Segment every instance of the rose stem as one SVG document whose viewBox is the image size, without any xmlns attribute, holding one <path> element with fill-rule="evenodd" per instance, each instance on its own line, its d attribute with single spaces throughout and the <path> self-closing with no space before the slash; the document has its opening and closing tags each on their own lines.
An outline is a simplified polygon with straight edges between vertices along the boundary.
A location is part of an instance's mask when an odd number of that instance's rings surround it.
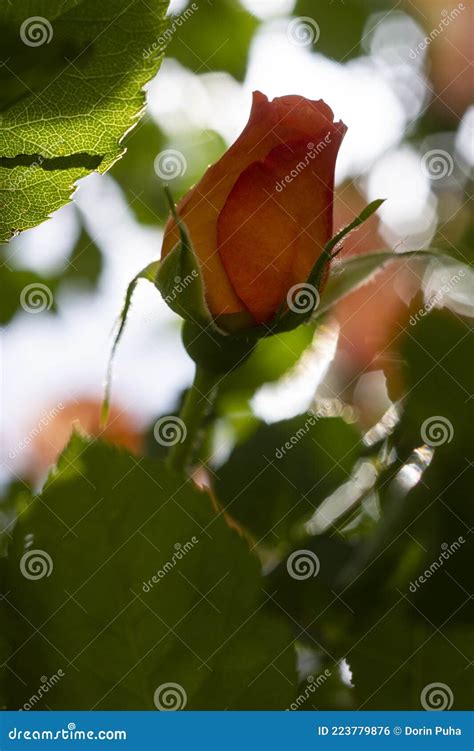
<svg viewBox="0 0 474 751">
<path fill-rule="evenodd" d="M 217 394 L 217 387 L 219 376 L 211 373 L 197 366 L 193 382 L 186 395 L 179 417 L 183 422 L 186 429 L 185 437 L 182 442 L 178 442 L 170 448 L 167 459 L 167 465 L 176 470 L 186 470 L 198 441 L 201 428 L 204 419 L 211 409 Z"/>
</svg>

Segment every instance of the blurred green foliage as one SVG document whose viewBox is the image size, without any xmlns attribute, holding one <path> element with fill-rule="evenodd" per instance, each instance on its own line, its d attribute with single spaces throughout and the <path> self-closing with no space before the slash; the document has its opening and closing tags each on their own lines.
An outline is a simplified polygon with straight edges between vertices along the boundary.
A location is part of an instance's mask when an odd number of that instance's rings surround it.
<svg viewBox="0 0 474 751">
<path fill-rule="evenodd" d="M 213 71 L 226 71 L 239 80 L 243 80 L 246 71 L 248 49 L 254 33 L 258 25 L 258 21 L 242 7 L 238 0 L 205 0 L 199 3 L 190 0 L 184 10 L 176 17 L 183 20 L 179 26 L 171 20 L 171 29 L 175 29 L 168 50 L 168 55 L 175 58 L 186 67 L 198 74 Z"/>
<path fill-rule="evenodd" d="M 219 471 L 216 486 L 217 495 L 225 510 L 240 522 L 265 546 L 276 546 L 287 543 L 295 523 L 306 521 L 326 496 L 348 478 L 351 470 L 359 454 L 360 434 L 356 428 L 347 424 L 339 418 L 323 418 L 309 414 L 267 425 L 262 423 L 247 441 L 236 448 L 227 462 Z"/>
<path fill-rule="evenodd" d="M 57 296 L 66 286 L 90 292 L 96 289 L 102 272 L 103 264 L 102 253 L 90 236 L 85 226 L 81 224 L 79 232 L 69 257 L 62 265 L 60 269 L 46 276 L 42 276 L 36 272 L 25 269 L 12 269 L 5 263 L 0 265 L 0 284 L 2 291 L 0 302 L 0 325 L 4 325 L 10 322 L 16 314 L 22 311 L 28 312 L 28 293 L 22 305 L 23 297 L 30 286 L 33 299 L 31 307 L 34 311 L 34 294 L 43 295 L 50 311 L 54 313 L 58 312 L 58 305 Z"/>
<path fill-rule="evenodd" d="M 372 14 L 390 11 L 393 7 L 391 0 L 373 0 L 369 3 L 364 0 L 328 0 L 317 4 L 312 0 L 297 0 L 294 15 L 301 18 L 301 24 L 308 23 L 308 31 L 314 39 L 313 45 L 315 51 L 341 62 L 345 62 L 364 53 L 362 43 L 367 23 Z M 313 23 L 317 23 L 317 30 Z"/>
<path fill-rule="evenodd" d="M 126 138 L 123 145 L 127 148 L 126 158 L 118 161 L 113 167 L 110 174 L 117 180 L 124 192 L 128 204 L 138 221 L 146 224 L 157 225 L 164 224 L 168 215 L 169 207 L 163 188 L 169 168 L 173 177 L 170 187 L 175 200 L 181 198 L 200 178 L 208 166 L 219 158 L 225 152 L 225 143 L 219 135 L 212 130 L 202 131 L 196 130 L 177 134 L 171 142 L 150 117 L 145 117 Z M 174 171 L 179 165 L 179 175 Z"/>
<path fill-rule="evenodd" d="M 287 610 L 305 632 L 308 645 L 316 638 L 335 658 L 345 657 L 352 671 L 353 707 L 367 709 L 420 709 L 420 694 L 427 683 L 444 682 L 454 694 L 456 709 L 469 709 L 471 696 L 465 672 L 472 659 L 473 645 L 469 635 L 474 615 L 470 587 L 472 556 L 471 532 L 474 520 L 469 498 L 472 494 L 472 410 L 473 370 L 464 366 L 472 349 L 472 324 L 444 313 L 434 313 L 405 335 L 402 348 L 407 368 L 408 392 L 403 416 L 390 441 L 396 458 L 389 468 L 380 474 L 374 486 L 381 516 L 373 531 L 356 542 L 352 541 L 349 527 L 340 526 L 331 532 L 304 537 L 293 544 L 295 549 L 312 550 L 319 558 L 320 574 L 295 586 L 287 570 L 287 556 L 270 576 L 281 610 Z M 249 527 L 260 522 L 262 498 L 247 510 L 252 516 Z M 437 445 L 431 449 L 424 446 L 428 422 L 436 427 L 428 434 Z M 274 431 L 274 440 L 281 440 L 277 426 L 268 426 L 268 432 Z M 295 462 L 293 472 L 300 466 L 293 451 L 288 459 Z M 318 708 L 335 708 L 324 704 Z"/>
<path fill-rule="evenodd" d="M 56 312 L 56 304 L 54 298 L 54 292 L 56 285 L 56 280 L 51 279 L 47 279 L 32 271 L 28 270 L 10 270 L 4 265 L 0 267 L 0 284 L 2 291 L 2 295 L 0 305 L 0 324 L 4 325 L 11 321 L 17 312 L 21 310 L 21 296 L 24 289 L 31 285 L 37 289 L 46 287 L 51 293 L 51 311 Z"/>
</svg>

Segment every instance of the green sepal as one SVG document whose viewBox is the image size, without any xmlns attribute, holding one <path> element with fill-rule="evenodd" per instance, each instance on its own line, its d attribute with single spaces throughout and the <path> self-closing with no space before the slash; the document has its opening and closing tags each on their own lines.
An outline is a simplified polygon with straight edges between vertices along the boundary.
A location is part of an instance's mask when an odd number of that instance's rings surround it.
<svg viewBox="0 0 474 751">
<path fill-rule="evenodd" d="M 376 199 L 366 206 L 358 216 L 348 225 L 347 225 L 341 230 L 329 241 L 325 247 L 325 251 L 330 254 L 331 254 L 333 250 L 342 240 L 346 236 L 356 229 L 363 223 L 372 216 L 385 201 L 387 199 Z M 337 252 L 330 257 L 334 258 L 342 248 L 340 248 Z"/>
<path fill-rule="evenodd" d="M 315 290 L 315 306 L 306 313 L 296 312 L 288 308 L 287 301 L 283 303 L 276 315 L 275 322 L 278 332 L 291 330 L 297 326 L 308 321 L 317 314 L 320 300 L 319 293 L 328 265 L 339 253 L 342 249 L 341 242 L 345 237 L 356 229 L 376 212 L 385 199 L 377 199 L 366 206 L 356 218 L 337 233 L 325 246 L 321 255 L 314 265 L 304 285 Z"/>
<path fill-rule="evenodd" d="M 104 396 L 101 413 L 101 422 L 105 425 L 107 421 L 110 405 L 111 388 L 113 365 L 117 348 L 123 333 L 130 308 L 134 291 L 139 280 L 143 279 L 155 283 L 156 276 L 160 266 L 160 261 L 155 261 L 149 264 L 132 279 L 127 288 L 123 306 L 117 322 L 116 331 L 111 350 L 107 367 Z"/>
<path fill-rule="evenodd" d="M 171 309 L 185 320 L 191 320 L 206 326 L 214 324 L 205 300 L 204 285 L 198 260 L 191 242 L 187 229 L 178 215 L 169 189 L 165 187 L 165 191 L 170 207 L 171 212 L 179 230 L 180 240 L 172 250 L 162 261 L 155 283 L 164 300 Z"/>
</svg>

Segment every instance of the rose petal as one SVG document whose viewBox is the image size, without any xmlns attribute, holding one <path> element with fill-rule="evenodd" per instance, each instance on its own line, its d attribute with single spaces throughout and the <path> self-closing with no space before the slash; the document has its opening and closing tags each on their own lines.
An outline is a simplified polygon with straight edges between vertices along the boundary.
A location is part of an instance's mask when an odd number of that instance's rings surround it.
<svg viewBox="0 0 474 751">
<path fill-rule="evenodd" d="M 263 323 L 274 315 L 291 287 L 306 280 L 313 266 L 332 234 L 334 168 L 337 152 L 345 130 L 343 125 L 330 123 L 325 132 L 321 132 L 313 141 L 301 140 L 281 144 L 273 149 L 264 160 L 253 163 L 240 175 L 219 215 L 217 230 L 218 252 L 235 292 L 257 323 Z"/>
<path fill-rule="evenodd" d="M 217 163 L 209 168 L 201 180 L 178 204 L 177 211 L 187 226 L 192 242 L 201 265 L 205 288 L 206 300 L 213 316 L 245 312 L 246 307 L 224 267 L 222 258 L 217 248 L 217 226 L 220 214 L 232 190 L 242 174 L 253 163 L 263 161 L 273 149 L 284 143 L 300 139 L 314 140 L 314 135 L 319 133 L 325 128 L 335 128 L 332 111 L 324 102 L 308 100 L 300 96 L 288 96 L 277 98 L 270 102 L 261 92 L 255 92 L 249 121 L 241 135 Z M 173 219 L 166 224 L 162 253 L 162 257 L 166 256 L 180 239 Z"/>
</svg>

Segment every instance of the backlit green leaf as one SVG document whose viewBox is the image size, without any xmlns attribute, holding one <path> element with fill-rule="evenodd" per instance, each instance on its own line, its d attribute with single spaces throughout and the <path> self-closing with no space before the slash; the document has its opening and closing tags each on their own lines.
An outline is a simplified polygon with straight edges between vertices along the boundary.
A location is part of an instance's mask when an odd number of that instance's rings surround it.
<svg viewBox="0 0 474 751">
<path fill-rule="evenodd" d="M 0 32 L 2 39 L 8 39 L 6 51 L 8 63 L 0 69 L 1 96 L 0 101 L 0 241 L 5 241 L 18 232 L 36 225 L 69 200 L 76 181 L 94 170 L 105 172 L 123 153 L 122 138 L 141 116 L 145 101 L 143 87 L 159 68 L 164 48 L 158 44 L 152 55 L 143 54 L 159 37 L 165 26 L 166 0 L 103 0 L 99 5 L 93 0 L 33 3 L 24 1 L 16 3 L 3 3 L 0 12 Z"/>
</svg>

